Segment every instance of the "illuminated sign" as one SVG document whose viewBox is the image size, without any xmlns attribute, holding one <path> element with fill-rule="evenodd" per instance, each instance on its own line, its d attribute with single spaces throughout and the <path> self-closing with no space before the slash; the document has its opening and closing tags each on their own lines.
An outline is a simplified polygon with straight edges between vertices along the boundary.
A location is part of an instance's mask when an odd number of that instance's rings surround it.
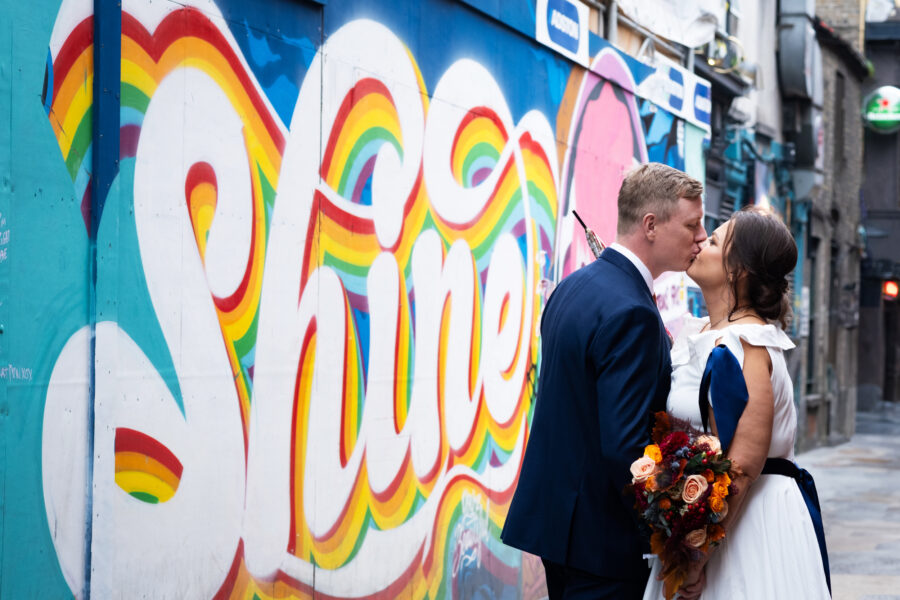
<svg viewBox="0 0 900 600">
<path fill-rule="evenodd" d="M 866 96 L 863 101 L 863 118 L 867 126 L 872 130 L 879 133 L 892 133 L 900 129 L 900 89 L 893 86 L 883 86 L 876 89 Z"/>
</svg>

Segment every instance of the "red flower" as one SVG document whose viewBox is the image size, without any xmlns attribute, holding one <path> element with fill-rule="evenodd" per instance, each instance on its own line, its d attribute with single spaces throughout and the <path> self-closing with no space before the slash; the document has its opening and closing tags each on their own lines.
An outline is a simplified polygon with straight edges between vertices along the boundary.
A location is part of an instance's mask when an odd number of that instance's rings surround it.
<svg viewBox="0 0 900 600">
<path fill-rule="evenodd" d="M 661 450 L 664 456 L 672 454 L 681 448 L 688 445 L 690 440 L 689 436 L 684 431 L 674 431 L 665 438 L 661 446 Z"/>
</svg>

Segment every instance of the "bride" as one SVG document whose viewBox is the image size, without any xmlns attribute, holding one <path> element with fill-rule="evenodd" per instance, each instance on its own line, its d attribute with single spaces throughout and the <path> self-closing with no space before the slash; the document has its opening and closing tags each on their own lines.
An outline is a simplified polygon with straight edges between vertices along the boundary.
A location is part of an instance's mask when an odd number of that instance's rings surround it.
<svg viewBox="0 0 900 600">
<path fill-rule="evenodd" d="M 792 385 L 782 353 L 794 346 L 782 329 L 790 310 L 787 276 L 797 263 L 797 249 L 789 230 L 774 216 L 754 207 L 737 213 L 714 232 L 686 272 L 701 288 L 710 316 L 701 320 L 688 316 L 672 350 L 672 384 L 666 411 L 700 430 L 707 419 L 714 430 L 735 432 L 726 453 L 740 469 L 734 484 L 738 493 L 729 499 L 729 511 L 723 523 L 727 534 L 723 542 L 693 565 L 680 592 L 680 598 L 727 599 L 830 598 L 827 561 L 814 487 L 802 493 L 798 480 L 811 486 L 811 477 L 792 463 L 797 420 Z M 644 594 L 644 600 L 662 599 L 661 562 L 654 556 L 650 579 Z M 706 373 L 712 377 L 709 418 L 702 420 L 698 391 Z M 740 410 L 732 410 L 734 390 L 738 390 Z M 729 361 L 735 375 L 728 377 Z"/>
</svg>

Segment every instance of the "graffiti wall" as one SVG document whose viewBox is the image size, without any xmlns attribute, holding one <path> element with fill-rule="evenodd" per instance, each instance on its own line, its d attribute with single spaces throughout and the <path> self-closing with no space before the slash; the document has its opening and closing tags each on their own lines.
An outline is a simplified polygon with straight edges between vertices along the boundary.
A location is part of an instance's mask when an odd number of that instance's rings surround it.
<svg viewBox="0 0 900 600">
<path fill-rule="evenodd" d="M 607 243 L 615 238 L 615 196 L 626 169 L 650 159 L 689 169 L 697 160 L 708 121 L 708 87 L 673 68 L 644 66 L 592 35 L 587 64 L 576 63 L 535 39 L 536 7 L 442 0 L 392 3 L 205 0 L 125 0 L 109 14 L 95 15 L 92 0 L 40 0 L 2 26 L 0 126 L 10 128 L 0 152 L 0 289 L 7 290 L 0 305 L 0 424 L 3 434 L 0 597 L 287 598 L 540 598 L 546 594 L 540 561 L 503 545 L 499 537 L 528 438 L 540 360 L 539 322 L 543 305 L 557 280 L 593 259 L 571 211 L 575 208 Z"/>
</svg>

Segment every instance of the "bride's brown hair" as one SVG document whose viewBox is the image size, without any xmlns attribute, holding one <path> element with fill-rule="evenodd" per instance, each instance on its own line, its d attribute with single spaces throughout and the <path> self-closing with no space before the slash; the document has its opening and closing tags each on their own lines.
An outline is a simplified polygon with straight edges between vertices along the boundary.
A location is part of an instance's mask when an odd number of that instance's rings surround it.
<svg viewBox="0 0 900 600">
<path fill-rule="evenodd" d="M 790 231 L 774 213 L 758 207 L 748 207 L 732 215 L 732 224 L 723 246 L 724 259 L 727 280 L 736 303 L 729 312 L 729 319 L 737 310 L 750 309 L 769 322 L 778 321 L 785 329 L 791 314 L 791 294 L 788 276 L 796 266 L 798 254 L 796 244 Z"/>
</svg>

